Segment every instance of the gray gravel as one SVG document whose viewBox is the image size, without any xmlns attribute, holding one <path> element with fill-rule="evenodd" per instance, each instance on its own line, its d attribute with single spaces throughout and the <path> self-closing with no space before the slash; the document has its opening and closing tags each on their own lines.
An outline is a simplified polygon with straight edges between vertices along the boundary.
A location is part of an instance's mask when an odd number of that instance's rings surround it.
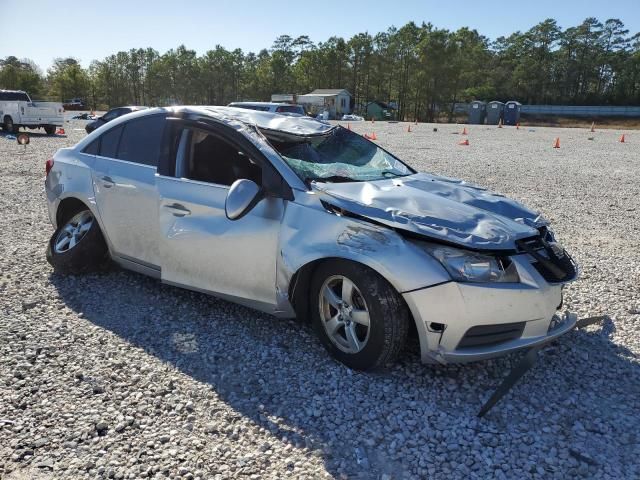
<svg viewBox="0 0 640 480">
<path fill-rule="evenodd" d="M 582 278 L 566 290 L 566 306 L 581 316 L 608 314 L 614 321 L 566 336 L 541 352 L 541 361 L 485 419 L 476 419 L 477 410 L 519 356 L 463 366 L 435 367 L 420 365 L 416 342 L 410 344 L 398 365 L 387 371 L 368 374 L 353 372 L 329 359 L 308 326 L 276 319 L 214 298 L 166 286 L 136 274 L 118 270 L 79 278 L 54 275 L 43 254 L 52 229 L 47 220 L 43 186 L 44 162 L 60 147 L 72 145 L 85 135 L 80 121 L 66 124 L 67 138 L 34 135 L 26 150 L 0 135 L 0 250 L 0 478 L 324 478 L 375 479 L 426 478 L 638 478 L 640 474 L 640 173 L 640 132 L 629 133 L 625 145 L 617 141 L 621 132 L 539 128 L 469 127 L 470 147 L 459 146 L 461 127 L 419 124 L 406 134 L 406 124 L 350 123 L 356 132 L 375 131 L 380 143 L 422 170 L 464 178 L 513 197 L 543 211 L 582 267 Z M 560 136 L 561 149 L 550 148 L 554 138 Z"/>
</svg>

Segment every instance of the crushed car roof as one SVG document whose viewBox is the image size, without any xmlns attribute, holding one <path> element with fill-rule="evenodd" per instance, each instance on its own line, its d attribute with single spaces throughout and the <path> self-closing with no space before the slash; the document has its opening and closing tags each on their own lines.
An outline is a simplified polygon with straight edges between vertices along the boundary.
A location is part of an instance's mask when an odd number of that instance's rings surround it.
<svg viewBox="0 0 640 480">
<path fill-rule="evenodd" d="M 187 107 L 182 107 L 183 111 L 205 115 L 214 117 L 222 121 L 239 121 L 247 124 L 256 125 L 259 129 L 278 131 L 290 134 L 306 136 L 321 135 L 326 133 L 335 127 L 332 125 L 324 123 L 310 117 L 298 117 L 269 112 L 230 107 L 216 106 L 189 106 Z"/>
</svg>

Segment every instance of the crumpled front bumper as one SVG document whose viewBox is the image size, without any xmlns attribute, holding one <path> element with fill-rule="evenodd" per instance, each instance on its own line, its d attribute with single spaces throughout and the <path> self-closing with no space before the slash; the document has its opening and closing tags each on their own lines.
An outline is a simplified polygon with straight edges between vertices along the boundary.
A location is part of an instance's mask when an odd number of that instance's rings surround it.
<svg viewBox="0 0 640 480">
<path fill-rule="evenodd" d="M 513 351 L 549 342 L 574 328 L 578 317 L 574 314 L 560 314 L 558 310 L 562 302 L 562 284 L 549 284 L 530 268 L 522 269 L 523 262 L 519 266 L 523 283 L 461 283 L 453 281 L 402 294 L 414 318 L 420 339 L 422 361 L 426 363 L 457 363 L 475 361 L 503 355 Z M 468 345 L 475 342 L 463 341 L 472 328 L 480 332 L 499 328 L 505 324 L 518 324 L 518 333 L 501 341 L 482 343 L 482 337 L 478 345 Z"/>
</svg>

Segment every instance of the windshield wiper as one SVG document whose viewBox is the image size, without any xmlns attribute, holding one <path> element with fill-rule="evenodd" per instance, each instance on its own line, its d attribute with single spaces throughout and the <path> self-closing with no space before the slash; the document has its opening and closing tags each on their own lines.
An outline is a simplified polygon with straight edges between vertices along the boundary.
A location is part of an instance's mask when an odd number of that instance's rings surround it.
<svg viewBox="0 0 640 480">
<path fill-rule="evenodd" d="M 386 170 L 379 173 L 382 174 L 380 175 L 386 176 L 390 175 L 391 176 L 397 177 L 408 176 L 408 174 L 404 174 L 395 172 L 395 171 Z"/>
<path fill-rule="evenodd" d="M 353 182 L 360 181 L 350 177 L 338 175 L 331 175 L 333 176 L 321 177 L 311 178 L 309 177 L 305 179 L 305 182 L 319 182 L 340 183 Z"/>
</svg>

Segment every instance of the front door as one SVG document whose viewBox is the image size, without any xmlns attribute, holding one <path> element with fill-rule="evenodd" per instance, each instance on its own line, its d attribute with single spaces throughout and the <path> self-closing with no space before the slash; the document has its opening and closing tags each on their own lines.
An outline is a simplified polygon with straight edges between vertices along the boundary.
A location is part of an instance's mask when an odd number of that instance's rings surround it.
<svg viewBox="0 0 640 480">
<path fill-rule="evenodd" d="M 158 175 L 160 240 L 161 278 L 165 282 L 228 297 L 271 312 L 276 304 L 276 263 L 280 225 L 284 210 L 284 199 L 271 197 L 263 198 L 246 216 L 234 221 L 225 216 L 225 200 L 231 184 L 242 177 L 262 185 L 264 159 L 241 148 L 230 136 L 238 133 L 227 127 L 218 127 L 214 130 L 192 127 L 184 127 L 175 130 L 175 164 L 170 175 Z"/>
</svg>

